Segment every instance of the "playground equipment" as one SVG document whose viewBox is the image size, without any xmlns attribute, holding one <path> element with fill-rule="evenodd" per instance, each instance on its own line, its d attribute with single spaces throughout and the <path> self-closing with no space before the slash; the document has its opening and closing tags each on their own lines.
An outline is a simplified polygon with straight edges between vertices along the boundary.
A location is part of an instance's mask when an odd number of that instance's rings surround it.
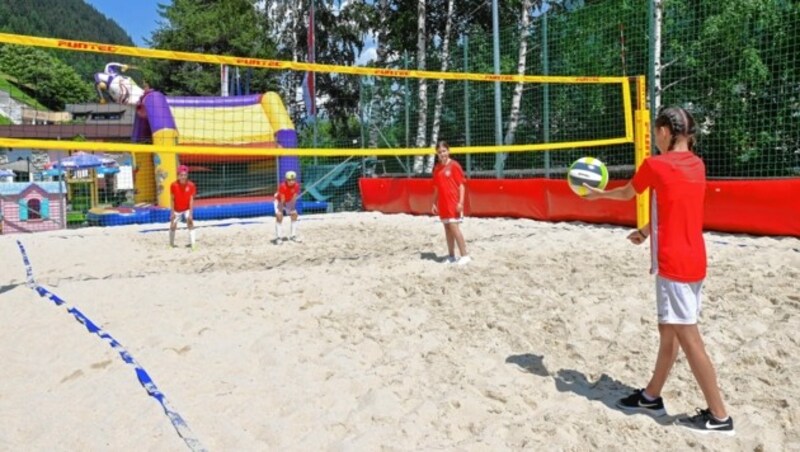
<svg viewBox="0 0 800 452">
<path fill-rule="evenodd" d="M 269 168 L 268 164 L 276 160 L 272 157 L 257 157 L 237 155 L 233 152 L 228 156 L 180 155 L 180 145 L 210 145 L 254 148 L 297 147 L 297 134 L 284 105 L 277 93 L 269 92 L 262 94 L 225 97 L 168 97 L 158 91 L 148 91 L 141 100 L 134 124 L 132 140 L 136 142 L 149 142 L 164 147 L 166 151 L 151 155 L 136 154 L 135 158 L 137 194 L 135 200 L 138 204 L 156 202 L 159 207 L 170 207 L 169 185 L 176 180 L 176 164 L 199 165 L 224 162 L 250 161 L 252 169 Z M 278 158 L 278 175 L 290 170 L 299 173 L 299 159 L 294 156 L 283 156 Z"/>
<path fill-rule="evenodd" d="M 116 161 L 106 157 L 81 152 L 77 152 L 69 157 L 62 159 L 53 166 L 53 171 L 64 173 L 67 189 L 67 198 L 69 202 L 69 208 L 66 214 L 67 224 L 81 224 L 86 221 L 87 213 L 99 203 L 97 180 L 97 170 L 116 165 Z"/>
</svg>

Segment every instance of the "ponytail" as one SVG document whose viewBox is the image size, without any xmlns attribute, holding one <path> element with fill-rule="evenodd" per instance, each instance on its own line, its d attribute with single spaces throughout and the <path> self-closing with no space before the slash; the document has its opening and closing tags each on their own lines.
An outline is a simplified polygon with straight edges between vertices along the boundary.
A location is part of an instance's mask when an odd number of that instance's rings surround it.
<svg viewBox="0 0 800 452">
<path fill-rule="evenodd" d="M 690 151 L 694 151 L 696 128 L 696 124 L 694 119 L 690 113 L 681 107 L 669 107 L 661 110 L 655 121 L 656 127 L 662 127 L 666 126 L 670 130 L 671 136 L 668 151 L 673 150 L 678 136 L 685 136 L 687 140 L 688 146 Z"/>
</svg>

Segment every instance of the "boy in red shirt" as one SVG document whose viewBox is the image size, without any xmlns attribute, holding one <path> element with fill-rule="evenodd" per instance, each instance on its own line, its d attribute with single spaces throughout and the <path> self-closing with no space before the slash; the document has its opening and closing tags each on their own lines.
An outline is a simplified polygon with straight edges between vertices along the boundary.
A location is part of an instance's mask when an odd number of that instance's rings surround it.
<svg viewBox="0 0 800 452">
<path fill-rule="evenodd" d="M 447 263 L 456 263 L 463 266 L 472 260 L 468 255 L 464 238 L 459 225 L 463 220 L 466 178 L 460 164 L 451 158 L 449 152 L 449 145 L 443 139 L 437 143 L 436 152 L 439 162 L 433 171 L 433 178 L 434 192 L 432 210 L 433 215 L 438 214 L 444 226 L 448 251 Z M 457 243 L 461 257 L 456 261 L 454 248 Z"/>
<path fill-rule="evenodd" d="M 296 173 L 293 171 L 287 171 L 285 175 L 285 181 L 279 185 L 278 191 L 274 195 L 274 203 L 276 223 L 275 224 L 275 239 L 272 241 L 276 244 L 282 244 L 282 222 L 285 214 L 289 214 L 291 218 L 290 231 L 290 240 L 298 242 L 300 241 L 296 234 L 296 224 L 298 216 L 296 208 L 296 203 L 300 193 L 300 185 L 296 180 Z"/>
<path fill-rule="evenodd" d="M 170 187 L 171 197 L 170 228 L 170 246 L 175 248 L 175 237 L 178 221 L 186 221 L 189 232 L 191 249 L 195 249 L 195 234 L 193 220 L 193 204 L 196 193 L 196 188 L 194 183 L 188 180 L 188 167 L 184 165 L 180 165 L 178 169 L 178 180 L 172 183 Z"/>
<path fill-rule="evenodd" d="M 663 153 L 646 159 L 628 185 L 607 191 L 589 188 L 587 199 L 606 199 L 627 200 L 651 188 L 651 221 L 649 225 L 630 234 L 628 238 L 633 244 L 640 244 L 650 237 L 653 260 L 651 272 L 656 274 L 656 294 L 659 326 L 660 344 L 654 372 L 646 388 L 639 390 L 617 402 L 617 407 L 623 410 L 643 412 L 659 416 L 666 414 L 663 401 L 660 395 L 680 348 L 684 351 L 692 371 L 705 397 L 708 407 L 704 410 L 697 409 L 697 415 L 676 419 L 675 424 L 702 433 L 734 434 L 733 420 L 727 413 L 718 387 L 715 370 L 707 354 L 697 323 L 701 308 L 701 287 L 706 274 L 706 253 L 703 235 L 703 209 L 706 184 L 704 163 L 692 152 L 696 127 L 693 117 L 682 108 L 673 107 L 662 110 L 655 121 L 656 145 Z"/>
</svg>

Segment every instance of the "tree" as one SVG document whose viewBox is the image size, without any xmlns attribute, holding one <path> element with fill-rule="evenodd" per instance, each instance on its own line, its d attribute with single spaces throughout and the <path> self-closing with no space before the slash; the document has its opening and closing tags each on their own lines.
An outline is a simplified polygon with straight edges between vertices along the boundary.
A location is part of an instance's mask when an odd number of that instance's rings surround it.
<svg viewBox="0 0 800 452">
<path fill-rule="evenodd" d="M 368 148 L 377 148 L 380 129 L 385 125 L 386 119 L 386 114 L 389 113 L 389 108 L 384 104 L 385 84 L 383 78 L 378 78 L 374 80 L 372 95 L 370 103 L 371 108 L 368 109 L 369 115 L 369 135 Z M 387 38 L 390 33 L 388 18 L 388 0 L 378 0 L 375 4 L 377 11 L 377 27 L 374 34 L 376 38 L 376 65 L 379 67 L 385 67 L 387 63 L 387 57 L 388 47 Z"/>
<path fill-rule="evenodd" d="M 0 30 L 11 33 L 114 44 L 133 46 L 132 40 L 117 23 L 101 14 L 93 7 L 82 0 L 0 0 Z M 88 81 L 92 80 L 92 75 L 104 66 L 109 60 L 109 55 L 80 52 L 48 51 L 48 52 L 69 65 L 83 78 Z"/>
<path fill-rule="evenodd" d="M 519 24 L 520 29 L 518 55 L 517 72 L 520 75 L 525 75 L 526 70 L 527 44 L 529 36 L 529 29 L 531 4 L 531 0 L 523 0 Z M 524 84 L 520 82 L 515 85 L 509 116 L 508 126 L 504 140 L 504 144 L 509 145 L 514 143 L 514 137 L 520 117 L 520 106 Z"/>
<path fill-rule="evenodd" d="M 424 70 L 426 67 L 426 48 L 427 44 L 426 35 L 426 0 L 418 0 L 417 17 L 417 70 Z M 427 107 L 427 83 L 425 79 L 419 79 L 418 100 L 418 119 L 417 132 L 415 144 L 416 148 L 421 148 L 426 145 Z M 416 174 L 422 173 L 423 167 L 423 156 L 416 156 L 413 169 Z"/>
<path fill-rule="evenodd" d="M 35 89 L 30 93 L 41 103 L 52 110 L 63 110 L 67 103 L 77 103 L 89 101 L 94 95 L 92 85 L 81 77 L 70 67 L 50 54 L 37 48 L 6 45 L 0 48 L 0 71 L 17 79 L 19 84 L 29 86 Z"/>
<path fill-rule="evenodd" d="M 316 39 L 317 46 L 315 54 L 317 61 L 337 65 L 349 66 L 354 64 L 364 45 L 363 39 L 364 31 L 374 19 L 373 9 L 364 2 L 340 2 L 336 4 L 331 1 L 322 3 L 315 9 Z M 333 73 L 321 73 L 317 72 L 317 97 L 324 100 L 324 112 L 332 123 L 331 126 L 334 133 L 346 133 L 349 121 L 356 116 L 359 110 L 359 92 L 361 86 L 359 77 Z"/>
<path fill-rule="evenodd" d="M 449 46 L 453 15 L 453 10 L 454 0 L 447 0 L 447 12 L 445 29 L 442 37 L 441 64 L 441 71 L 447 73 L 450 59 Z M 445 86 L 445 82 L 442 78 L 437 81 L 437 89 L 435 98 L 433 123 L 432 130 L 431 145 L 435 145 L 438 140 L 439 133 L 441 125 L 441 119 Z M 431 164 L 429 169 L 433 169 Z"/>
<path fill-rule="evenodd" d="M 704 157 L 709 177 L 768 177 L 792 175 L 800 166 L 800 129 L 798 125 L 800 88 L 796 55 L 800 34 L 800 3 L 781 0 L 734 0 L 727 2 L 672 0 L 665 5 L 663 29 L 663 45 L 664 61 L 661 73 L 663 86 L 660 93 L 665 105 L 682 105 L 693 111 L 701 126 L 698 149 Z"/>
<path fill-rule="evenodd" d="M 169 5 L 159 4 L 159 13 L 164 21 L 151 37 L 150 42 L 155 48 L 209 54 L 270 59 L 276 56 L 275 45 L 267 39 L 263 21 L 256 7 L 257 0 L 175 0 Z M 145 78 L 153 88 L 175 95 L 211 95 L 220 93 L 219 68 L 215 65 L 206 65 L 198 63 L 168 60 L 148 60 L 144 68 Z M 262 92 L 277 89 L 276 73 L 266 70 L 253 70 L 250 86 L 252 92 Z"/>
</svg>

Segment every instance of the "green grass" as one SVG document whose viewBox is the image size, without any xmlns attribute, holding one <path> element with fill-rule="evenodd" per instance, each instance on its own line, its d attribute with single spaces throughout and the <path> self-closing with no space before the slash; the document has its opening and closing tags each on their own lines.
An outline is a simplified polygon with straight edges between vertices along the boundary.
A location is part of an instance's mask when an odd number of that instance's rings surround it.
<svg viewBox="0 0 800 452">
<path fill-rule="evenodd" d="M 0 125 L 9 125 L 13 123 L 7 118 L 3 116 L 0 116 Z"/>
<path fill-rule="evenodd" d="M 47 111 L 48 109 L 33 98 L 21 90 L 4 76 L 5 75 L 0 74 L 0 90 L 9 92 L 11 98 L 34 108 Z"/>
</svg>

